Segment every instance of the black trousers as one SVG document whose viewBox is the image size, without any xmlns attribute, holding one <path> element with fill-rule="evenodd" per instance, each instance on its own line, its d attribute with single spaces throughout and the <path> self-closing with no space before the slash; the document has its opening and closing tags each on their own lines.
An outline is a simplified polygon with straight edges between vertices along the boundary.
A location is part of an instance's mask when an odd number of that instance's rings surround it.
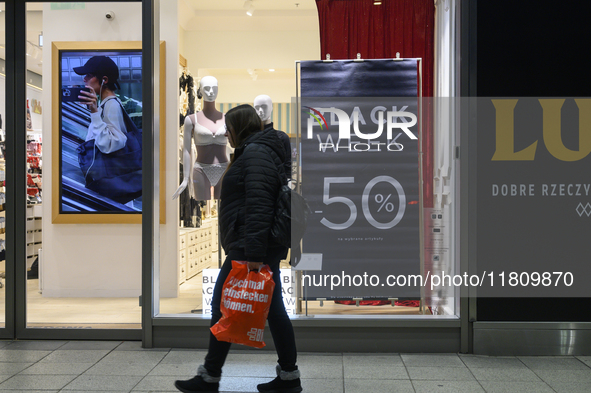
<svg viewBox="0 0 591 393">
<path fill-rule="evenodd" d="M 285 248 L 268 249 L 268 255 L 263 262 L 271 267 L 275 284 L 273 295 L 267 320 L 278 356 L 278 362 L 282 370 L 287 371 L 297 370 L 296 362 L 297 358 L 297 353 L 293 328 L 284 306 L 282 298 L 281 280 L 279 268 L 279 262 L 285 255 Z M 229 252 L 222 267 L 215 285 L 212 300 L 212 310 L 211 327 L 221 318 L 220 307 L 223 285 L 232 267 L 232 260 L 247 260 L 242 250 Z M 212 377 L 219 377 L 224 363 L 232 343 L 217 340 L 210 331 L 209 347 L 204 366 Z"/>
</svg>

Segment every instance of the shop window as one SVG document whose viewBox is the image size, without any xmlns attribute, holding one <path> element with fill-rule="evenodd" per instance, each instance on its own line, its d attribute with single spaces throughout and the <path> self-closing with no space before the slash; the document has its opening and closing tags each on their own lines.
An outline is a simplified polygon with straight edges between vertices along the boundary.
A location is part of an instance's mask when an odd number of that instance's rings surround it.
<svg viewBox="0 0 591 393">
<path fill-rule="evenodd" d="M 255 97 L 266 95 L 272 99 L 272 121 L 275 129 L 283 131 L 290 137 L 292 152 L 292 178 L 296 178 L 305 196 L 307 163 L 302 155 L 302 122 L 307 120 L 298 110 L 300 104 L 296 98 L 302 75 L 294 66 L 295 61 L 321 60 L 317 13 L 315 2 L 302 3 L 297 9 L 278 8 L 267 10 L 268 17 L 251 24 L 241 9 L 227 10 L 212 4 L 190 6 L 178 1 L 176 7 L 161 11 L 161 19 L 172 21 L 175 29 L 161 29 L 161 39 L 178 42 L 179 61 L 174 64 L 175 77 L 167 74 L 167 84 L 177 83 L 179 118 L 167 119 L 167 128 L 179 130 L 178 135 L 167 139 L 167 151 L 173 158 L 167 160 L 167 173 L 175 182 L 167 184 L 167 196 L 171 197 L 187 173 L 183 150 L 199 163 L 205 155 L 203 145 L 196 145 L 184 133 L 193 131 L 198 120 L 194 115 L 211 105 L 201 98 L 200 82 L 212 77 L 216 79 L 215 113 L 224 113 L 241 104 L 254 104 Z M 179 196 L 179 210 L 175 210 L 171 221 L 179 225 L 161 231 L 161 241 L 166 240 L 159 268 L 160 299 L 158 315 L 208 318 L 212 291 L 219 267 L 226 257 L 219 241 L 218 216 L 219 203 L 215 190 L 209 187 L 217 169 L 201 169 L 209 183 L 203 188 L 188 186 Z M 386 317 L 455 318 L 459 315 L 458 289 L 424 285 L 405 295 L 381 289 L 390 275 L 396 275 L 399 269 L 385 261 L 380 269 L 384 275 L 376 285 L 382 290 L 377 294 L 353 290 L 360 276 L 362 284 L 371 279 L 373 274 L 364 279 L 362 267 L 349 271 L 293 270 L 288 258 L 281 263 L 286 307 L 296 318 L 308 315 L 342 315 L 353 316 L 378 315 Z M 456 236 L 457 172 L 452 152 L 455 141 L 455 129 L 443 112 L 453 110 L 448 102 L 416 98 L 422 109 L 421 127 L 430 127 L 432 135 L 444 135 L 439 138 L 432 138 L 422 152 L 431 158 L 421 170 L 424 194 L 419 200 L 419 168 L 416 175 L 416 197 L 405 201 L 407 209 L 416 213 L 415 219 L 413 269 L 407 273 L 426 279 L 427 274 L 456 274 L 457 270 Z M 455 6 L 454 1 L 447 8 L 435 11 L 439 26 L 433 46 L 448 50 L 435 64 L 436 83 L 431 94 L 446 97 L 454 97 L 455 77 L 444 74 L 444 70 L 455 70 L 453 49 L 447 46 L 453 31 Z M 362 184 L 357 200 L 353 201 L 360 219 L 385 214 L 396 215 L 400 199 L 394 183 L 377 182 L 369 194 L 371 200 L 362 202 L 361 191 L 377 174 Z M 341 281 L 351 278 L 351 291 L 341 288 L 340 294 L 330 290 L 331 281 L 338 274 Z M 203 119 L 207 129 L 214 135 L 223 125 L 222 118 Z M 328 201 L 337 200 L 340 181 L 329 182 Z M 319 278 L 328 275 L 328 290 L 321 293 L 316 291 Z M 360 236 L 342 231 L 344 242 L 352 242 Z M 370 245 L 361 260 L 375 258 Z M 216 151 L 229 158 L 233 149 L 224 150 L 218 146 Z M 304 262 L 314 264 L 314 256 L 307 256 Z M 330 177 L 353 177 L 345 172 Z M 442 177 L 439 170 L 444 167 L 450 170 Z M 181 20 L 176 19 L 179 12 L 187 17 Z M 193 161 L 189 161 L 189 172 L 194 170 Z M 364 212 L 363 203 L 367 203 L 369 212 Z M 381 217 L 376 223 L 389 221 Z M 340 208 L 348 209 L 346 201 Z"/>
</svg>

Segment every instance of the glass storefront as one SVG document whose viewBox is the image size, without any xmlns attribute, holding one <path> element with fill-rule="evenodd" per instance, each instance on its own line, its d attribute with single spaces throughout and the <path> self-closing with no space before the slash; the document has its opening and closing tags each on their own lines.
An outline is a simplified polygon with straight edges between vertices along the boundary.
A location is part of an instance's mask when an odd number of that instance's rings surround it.
<svg viewBox="0 0 591 393">
<path fill-rule="evenodd" d="M 225 137 L 223 114 L 241 104 L 266 105 L 265 123 L 289 139 L 293 184 L 308 199 L 311 209 L 309 231 L 302 241 L 302 259 L 290 253 L 281 262 L 284 301 L 292 319 L 305 321 L 386 319 L 392 321 L 414 321 L 428 328 L 430 321 L 459 321 L 459 293 L 420 285 L 404 291 L 401 278 L 426 280 L 426 273 L 459 273 L 458 232 L 458 168 L 452 155 L 457 131 L 449 121 L 447 106 L 422 100 L 424 59 L 399 58 L 390 61 L 413 68 L 414 91 L 400 102 L 378 95 L 370 102 L 346 104 L 351 121 L 361 119 L 366 135 L 379 126 L 378 111 L 385 129 L 397 116 L 387 119 L 388 112 L 407 111 L 419 121 L 406 136 L 404 149 L 396 133 L 366 144 L 336 142 L 336 151 L 327 138 L 338 138 L 339 118 L 327 110 L 319 111 L 331 133 L 327 134 L 320 123 L 311 126 L 313 138 L 307 136 L 308 125 L 319 118 L 304 107 L 329 108 L 340 105 L 339 101 L 305 101 L 317 92 L 306 91 L 308 60 L 321 59 L 317 9 L 313 0 L 294 5 L 268 1 L 249 16 L 239 3 L 161 0 L 154 10 L 158 28 L 151 32 L 161 44 L 155 52 L 151 88 L 156 109 L 146 102 L 146 32 L 142 30 L 143 2 L 30 2 L 26 4 L 26 134 L 26 257 L 15 266 L 24 270 L 24 305 L 15 307 L 17 316 L 24 311 L 25 336 L 43 337 L 42 328 L 151 331 L 147 324 L 173 326 L 207 325 L 210 315 L 212 290 L 226 256 L 220 242 L 219 218 L 221 178 L 233 152 Z M 111 148 L 118 143 L 113 121 L 126 129 L 125 147 L 135 131 L 154 129 L 153 199 L 147 201 L 141 190 L 121 189 L 95 174 L 95 162 L 104 165 L 102 140 L 90 136 L 108 130 Z M 317 67 L 374 64 L 374 60 L 314 62 Z M 435 73 L 455 68 L 453 55 L 439 56 Z M 453 30 L 450 13 L 442 15 L 436 38 Z M 455 95 L 455 77 L 435 89 L 438 95 Z M 105 104 L 121 103 L 117 120 L 105 119 Z M 141 225 L 142 219 L 154 217 L 150 240 L 146 240 L 146 225 Z M 79 98 L 92 86 L 101 102 Z M 384 145 L 384 157 L 368 152 L 375 143 Z M 125 173 L 127 187 L 134 182 L 131 171 Z M 400 162 L 394 153 L 405 149 L 406 157 Z M 215 98 L 206 96 L 215 84 Z"/>
<path fill-rule="evenodd" d="M 300 68 L 300 61 L 320 58 L 320 40 L 316 5 L 312 2 L 302 3 L 298 8 L 277 3 L 264 5 L 254 20 L 240 7 L 227 4 L 168 2 L 160 17 L 180 27 L 168 31 L 165 23 L 161 23 L 161 40 L 176 40 L 178 56 L 167 57 L 167 82 L 180 84 L 179 106 L 180 120 L 167 120 L 167 147 L 167 169 L 167 198 L 178 196 L 180 208 L 169 215 L 174 221 L 161 228 L 161 261 L 159 267 L 159 318 L 209 319 L 212 290 L 225 255 L 220 243 L 218 226 L 219 186 L 211 187 L 216 181 L 215 164 L 228 161 L 232 151 L 231 147 L 213 143 L 203 146 L 199 134 L 204 125 L 214 134 L 224 124 L 220 117 L 211 119 L 204 115 L 213 103 L 199 97 L 200 82 L 214 78 L 218 88 L 214 103 L 217 115 L 243 103 L 254 105 L 261 96 L 267 96 L 272 106 L 268 123 L 289 136 L 292 150 L 292 173 L 312 207 L 308 237 L 303 240 L 303 262 L 300 268 L 291 268 L 289 255 L 281 264 L 284 300 L 294 319 L 314 316 L 363 317 L 370 315 L 392 318 L 403 317 L 457 319 L 459 315 L 459 291 L 439 291 L 438 285 L 415 286 L 409 291 L 398 291 L 395 277 L 400 273 L 410 280 L 420 277 L 428 280 L 427 273 L 453 275 L 459 271 L 459 256 L 456 251 L 457 233 L 458 170 L 453 155 L 456 128 L 450 123 L 450 103 L 420 102 L 422 61 L 407 60 L 414 68 L 416 113 L 423 105 L 422 138 L 428 139 L 429 146 L 414 145 L 415 153 L 406 157 L 414 166 L 408 174 L 399 172 L 405 164 L 396 164 L 390 156 L 372 157 L 373 169 L 367 167 L 357 177 L 354 190 L 343 188 L 340 182 L 354 182 L 350 166 L 334 155 L 318 162 L 306 150 L 306 125 L 311 115 L 302 109 L 313 104 L 304 102 L 307 92 L 298 89 L 306 76 Z M 363 124 L 378 115 L 372 108 L 404 108 L 404 102 L 388 102 L 377 98 L 360 111 Z M 437 35 L 449 38 L 452 33 L 452 13 L 443 13 Z M 446 80 L 437 86 L 438 95 L 455 95 L 455 80 Z M 453 68 L 454 58 L 450 53 L 438 58 L 437 70 Z M 333 130 L 338 129 L 336 115 L 323 112 Z M 318 149 L 317 137 L 326 142 L 327 135 L 314 135 L 312 150 Z M 419 165 L 419 154 L 433 156 Z M 316 105 L 329 107 L 337 104 L 325 101 Z M 343 264 L 341 260 L 345 254 L 355 255 Z M 399 189 L 398 176 L 408 177 Z M 423 192 L 422 182 L 434 184 Z M 183 152 L 193 160 L 185 161 Z M 412 248 L 401 252 L 410 242 Z M 418 135 L 419 125 L 412 130 Z M 174 194 L 181 183 L 179 195 Z"/>
</svg>

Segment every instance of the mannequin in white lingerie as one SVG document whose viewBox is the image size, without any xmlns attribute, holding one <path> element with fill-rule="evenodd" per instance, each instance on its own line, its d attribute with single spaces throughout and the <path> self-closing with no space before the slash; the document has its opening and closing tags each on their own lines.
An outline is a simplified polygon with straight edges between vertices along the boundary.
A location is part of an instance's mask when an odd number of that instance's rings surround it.
<svg viewBox="0 0 591 393">
<path fill-rule="evenodd" d="M 202 111 L 186 117 L 184 125 L 183 158 L 183 181 L 173 196 L 175 200 L 185 189 L 189 183 L 191 171 L 186 168 L 191 168 L 192 161 L 191 157 L 192 143 L 196 144 L 197 156 L 193 168 L 192 179 L 196 200 L 202 200 L 219 199 L 221 190 L 221 184 L 220 180 L 227 167 L 229 161 L 226 150 L 228 140 L 226 135 L 224 115 L 215 108 L 215 103 L 218 93 L 218 80 L 210 75 L 201 79 L 199 85 L 199 92 L 203 97 L 204 103 Z"/>
</svg>

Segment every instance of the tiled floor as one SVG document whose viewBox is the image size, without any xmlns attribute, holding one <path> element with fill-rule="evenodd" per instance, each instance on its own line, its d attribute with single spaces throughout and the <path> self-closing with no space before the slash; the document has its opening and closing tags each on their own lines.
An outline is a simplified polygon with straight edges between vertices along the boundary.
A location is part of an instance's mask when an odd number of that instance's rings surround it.
<svg viewBox="0 0 591 393">
<path fill-rule="evenodd" d="M 300 353 L 298 361 L 305 393 L 381 393 L 414 392 L 419 393 L 442 392 L 465 393 L 480 392 L 500 393 L 555 392 L 574 393 L 591 391 L 591 356 L 541 357 L 491 357 L 451 354 L 332 354 Z M 171 349 L 142 349 L 140 342 L 68 341 L 0 341 L 0 392 L 86 392 L 90 393 L 99 392 L 175 392 L 174 379 L 190 379 L 206 353 L 201 350 Z M 256 392 L 256 385 L 273 377 L 276 355 L 268 351 L 240 351 L 229 354 L 221 384 L 221 392 Z"/>
</svg>

